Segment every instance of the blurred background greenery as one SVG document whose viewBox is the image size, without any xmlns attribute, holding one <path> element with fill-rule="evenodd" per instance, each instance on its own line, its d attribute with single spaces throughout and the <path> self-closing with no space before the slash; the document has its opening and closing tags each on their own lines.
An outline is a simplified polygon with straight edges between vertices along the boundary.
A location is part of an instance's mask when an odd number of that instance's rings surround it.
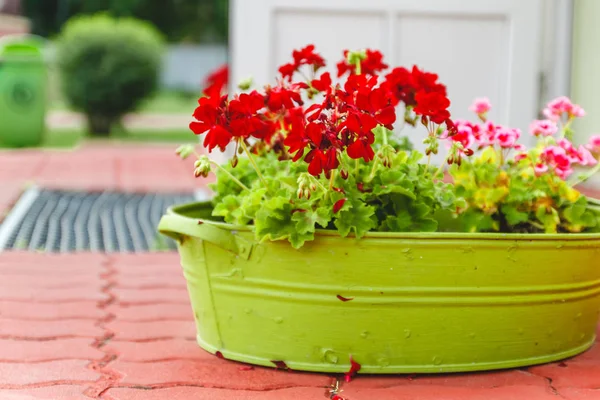
<svg viewBox="0 0 600 400">
<path fill-rule="evenodd" d="M 46 130 L 43 136 L 42 147 L 72 147 L 86 140 L 95 140 L 192 142 L 198 140 L 187 127 L 202 91 L 204 77 L 227 61 L 228 21 L 228 0 L 13 0 L 19 3 L 19 14 L 28 20 L 31 33 L 48 39 L 44 50 L 48 74 Z M 136 124 L 132 127 L 127 125 L 128 116 L 135 115 Z M 168 116 L 160 123 L 154 123 L 160 115 Z M 144 116 L 149 116 L 147 124 L 143 124 Z"/>
<path fill-rule="evenodd" d="M 32 26 L 32 33 L 47 37 L 51 37 L 59 33 L 64 24 L 73 16 L 101 12 L 108 12 L 117 17 L 133 17 L 150 22 L 163 33 L 169 42 L 174 43 L 186 42 L 191 43 L 226 43 L 228 35 L 228 0 L 23 0 L 22 7 L 23 15 L 30 19 Z"/>
</svg>

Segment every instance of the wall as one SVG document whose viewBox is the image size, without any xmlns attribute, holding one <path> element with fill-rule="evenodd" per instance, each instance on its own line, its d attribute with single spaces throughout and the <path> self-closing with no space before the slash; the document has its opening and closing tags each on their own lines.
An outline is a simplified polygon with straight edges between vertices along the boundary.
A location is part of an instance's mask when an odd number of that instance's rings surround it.
<svg viewBox="0 0 600 400">
<path fill-rule="evenodd" d="M 226 63 L 228 58 L 227 47 L 223 45 L 175 45 L 169 47 L 164 60 L 164 66 L 161 79 L 161 83 L 163 87 L 173 89 L 185 89 L 193 91 L 200 90 L 202 83 L 207 75 L 215 69 Z"/>
<path fill-rule="evenodd" d="M 228 58 L 227 46 L 223 45 L 171 45 L 167 48 L 164 58 L 160 81 L 163 88 L 168 89 L 183 90 L 195 92 L 201 90 L 202 84 L 207 75 L 215 69 L 226 63 Z M 51 43 L 48 46 L 46 55 L 48 62 L 52 65 L 55 61 L 55 57 L 54 49 Z"/>
<path fill-rule="evenodd" d="M 17 34 L 21 34 L 29 32 L 29 21 L 24 18 L 6 14 L 0 13 L 0 37 L 7 35 Z"/>
<path fill-rule="evenodd" d="M 598 49 L 600 38 L 600 25 L 597 20 L 600 15 L 600 0 L 576 0 L 574 14 L 572 73 L 572 89 L 571 93 L 573 100 L 582 106 L 588 114 L 574 125 L 578 132 L 578 140 L 585 141 L 591 134 L 600 134 L 600 53 Z"/>
</svg>

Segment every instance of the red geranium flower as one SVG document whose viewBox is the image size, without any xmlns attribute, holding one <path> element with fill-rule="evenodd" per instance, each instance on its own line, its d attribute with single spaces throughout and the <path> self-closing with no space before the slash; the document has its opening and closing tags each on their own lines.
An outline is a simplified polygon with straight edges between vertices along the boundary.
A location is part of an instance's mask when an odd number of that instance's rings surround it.
<svg viewBox="0 0 600 400">
<path fill-rule="evenodd" d="M 219 96 L 226 87 L 228 82 L 229 72 L 227 64 L 217 69 L 207 76 L 205 81 L 205 85 L 204 93 L 208 96 Z"/>
<path fill-rule="evenodd" d="M 283 79 L 286 79 L 291 82 L 294 73 L 303 65 L 310 65 L 315 72 L 320 68 L 325 66 L 325 61 L 318 53 L 314 52 L 315 46 L 313 45 L 309 45 L 299 50 L 294 50 L 292 55 L 295 62 L 282 65 L 278 70 L 281 74 Z"/>
<path fill-rule="evenodd" d="M 337 157 L 337 150 L 334 148 L 330 148 L 324 151 L 318 148 L 310 151 L 306 156 L 304 160 L 309 163 L 308 170 L 309 173 L 314 176 L 319 176 L 323 172 L 327 173 L 332 170 L 337 168 L 339 165 L 339 161 Z"/>
<path fill-rule="evenodd" d="M 315 46 L 311 44 L 299 50 L 294 50 L 293 53 L 294 62 L 296 66 L 305 65 L 312 65 L 316 69 L 320 68 L 325 66 L 325 61 L 319 54 L 314 52 Z"/>
<path fill-rule="evenodd" d="M 417 91 L 434 92 L 438 92 L 445 96 L 446 96 L 446 87 L 443 85 L 437 82 L 438 76 L 437 74 L 421 71 L 417 66 L 413 66 L 412 73 L 412 77 L 414 84 L 414 86 Z"/>
<path fill-rule="evenodd" d="M 416 101 L 416 105 L 414 109 L 415 113 L 428 118 L 432 121 L 437 124 L 443 123 L 450 118 L 450 114 L 447 110 L 451 102 L 440 92 L 434 92 L 428 93 L 424 91 L 418 91 L 415 97 Z"/>
<path fill-rule="evenodd" d="M 226 100 L 227 96 L 217 96 L 199 98 L 199 105 L 194 111 L 193 116 L 197 121 L 190 122 L 189 128 L 197 135 L 206 133 L 203 145 L 211 152 L 215 147 L 219 147 L 223 152 L 231 140 L 233 136 L 231 132 L 224 127 L 226 120 L 224 117 L 224 112 L 226 105 Z"/>
<path fill-rule="evenodd" d="M 278 70 L 281 74 L 283 79 L 287 79 L 287 80 L 291 81 L 292 77 L 296 70 L 296 65 L 292 63 L 288 63 L 281 66 L 280 66 Z"/>
<path fill-rule="evenodd" d="M 374 151 L 372 147 L 374 140 L 374 136 L 371 132 L 360 136 L 351 144 L 347 148 L 347 155 L 353 159 L 357 159 L 362 158 L 366 162 L 373 160 L 374 156 Z"/>
<path fill-rule="evenodd" d="M 229 123 L 231 132 L 234 137 L 246 138 L 250 136 L 261 138 L 265 135 L 268 129 L 267 123 L 256 113 L 264 107 L 264 97 L 256 91 L 253 91 L 249 94 L 243 93 L 238 98 L 230 100 L 228 109 L 230 121 Z"/>
<path fill-rule="evenodd" d="M 372 116 L 378 124 L 384 125 L 387 129 L 392 129 L 392 125 L 396 119 L 395 109 L 390 98 L 390 93 L 387 89 L 379 87 L 368 91 L 359 91 L 356 96 L 356 106 L 362 111 Z"/>
<path fill-rule="evenodd" d="M 267 105 L 270 110 L 275 112 L 279 111 L 283 108 L 288 109 L 294 108 L 296 102 L 296 105 L 304 105 L 299 91 L 300 87 L 296 85 L 292 88 L 288 88 L 280 86 L 273 88 L 268 88 L 266 92 L 266 101 Z"/>
<path fill-rule="evenodd" d="M 330 74 L 331 73 L 327 72 L 321 75 L 320 78 L 312 80 L 311 84 L 313 88 L 321 92 L 327 92 L 331 91 L 332 80 L 331 79 Z"/>
<path fill-rule="evenodd" d="M 411 72 L 407 69 L 402 67 L 396 67 L 386 76 L 385 86 L 388 87 L 394 96 L 395 100 L 395 104 L 402 102 L 408 106 L 414 106 L 415 102 L 414 96 L 415 94 L 415 87 Z"/>
<path fill-rule="evenodd" d="M 361 74 L 370 75 L 376 75 L 380 71 L 387 69 L 388 65 L 383 62 L 383 55 L 379 50 L 365 49 L 366 57 L 361 62 Z M 356 70 L 356 65 L 350 65 L 347 60 L 348 50 L 344 50 L 343 54 L 345 58 L 337 64 L 338 75 L 336 76 L 340 77 L 347 73 L 354 74 Z"/>
</svg>

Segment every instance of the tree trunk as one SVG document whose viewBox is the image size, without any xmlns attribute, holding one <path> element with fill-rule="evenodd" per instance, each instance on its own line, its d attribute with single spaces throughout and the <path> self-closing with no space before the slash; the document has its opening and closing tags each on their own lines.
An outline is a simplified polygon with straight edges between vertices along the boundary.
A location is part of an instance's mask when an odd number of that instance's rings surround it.
<svg viewBox="0 0 600 400">
<path fill-rule="evenodd" d="M 89 132 L 92 136 L 103 137 L 107 137 L 109 136 L 114 123 L 114 119 L 110 117 L 103 115 L 87 115 L 88 122 L 88 126 Z"/>
</svg>

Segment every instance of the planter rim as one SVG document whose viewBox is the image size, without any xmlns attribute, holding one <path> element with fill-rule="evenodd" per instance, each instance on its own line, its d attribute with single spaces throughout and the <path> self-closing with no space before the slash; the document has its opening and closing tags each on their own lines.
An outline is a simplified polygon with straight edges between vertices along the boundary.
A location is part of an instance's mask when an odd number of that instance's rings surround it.
<svg viewBox="0 0 600 400">
<path fill-rule="evenodd" d="M 367 232 L 361 239 L 367 238 L 380 239 L 427 239 L 434 240 L 457 239 L 495 240 L 510 241 L 548 241 L 557 240 L 561 241 L 586 240 L 600 240 L 600 232 L 594 233 L 560 233 L 556 234 L 536 233 L 484 233 L 480 232 L 476 233 L 456 232 Z M 185 211 L 212 206 L 209 200 L 202 202 L 195 202 L 172 206 L 167 209 L 166 214 L 177 219 L 180 223 L 191 224 L 198 227 L 199 222 L 225 230 L 239 232 L 251 232 L 254 230 L 252 226 L 246 225 L 237 225 L 200 218 L 193 218 L 185 215 Z M 337 237 L 342 238 L 337 231 L 321 229 L 317 229 L 314 236 L 333 237 Z M 351 233 L 347 238 L 351 238 L 355 235 Z"/>
</svg>

